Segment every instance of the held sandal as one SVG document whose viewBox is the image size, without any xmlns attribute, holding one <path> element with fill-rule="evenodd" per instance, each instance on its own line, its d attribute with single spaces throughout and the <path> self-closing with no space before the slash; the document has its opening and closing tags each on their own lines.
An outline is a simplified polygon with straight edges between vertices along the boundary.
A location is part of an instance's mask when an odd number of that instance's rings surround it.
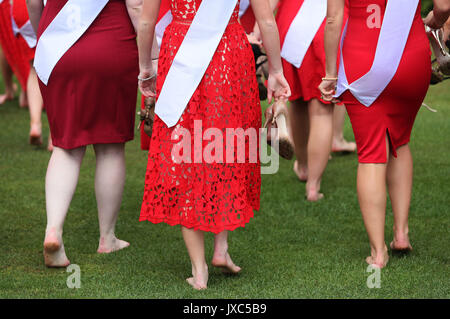
<svg viewBox="0 0 450 319">
<path fill-rule="evenodd" d="M 430 41 L 436 59 L 432 61 L 432 73 L 431 84 L 436 84 L 445 80 L 449 78 L 450 74 L 450 55 L 447 51 L 446 47 L 444 43 L 443 35 L 444 33 L 442 29 L 435 30 L 430 28 L 426 25 L 426 32 Z"/>
<path fill-rule="evenodd" d="M 288 123 L 288 112 L 287 107 L 285 102 L 281 101 L 277 101 L 267 108 L 265 112 L 265 119 L 264 128 L 267 128 L 267 143 L 273 147 L 282 157 L 289 160 L 293 158 L 294 152 L 294 147 L 291 141 L 287 127 Z M 276 136 L 272 136 L 271 131 L 272 128 L 276 129 Z M 279 143 L 273 143 L 274 138 Z"/>
<path fill-rule="evenodd" d="M 152 136 L 153 125 L 155 116 L 155 98 L 153 97 L 147 97 L 149 98 L 145 98 L 144 103 L 145 107 L 138 112 L 138 114 L 140 117 L 140 122 L 137 128 L 139 130 L 142 124 L 143 123 L 144 123 L 144 127 L 143 129 L 146 134 L 150 137 Z"/>
</svg>

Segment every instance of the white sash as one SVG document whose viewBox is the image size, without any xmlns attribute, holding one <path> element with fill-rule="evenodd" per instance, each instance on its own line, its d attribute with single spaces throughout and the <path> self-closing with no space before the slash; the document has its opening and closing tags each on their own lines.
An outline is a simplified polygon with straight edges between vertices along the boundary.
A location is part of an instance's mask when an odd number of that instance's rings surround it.
<svg viewBox="0 0 450 319">
<path fill-rule="evenodd" d="M 250 0 L 241 0 L 240 3 L 239 13 L 239 17 L 242 17 L 245 13 L 246 12 L 250 5 Z"/>
<path fill-rule="evenodd" d="M 36 39 L 37 41 L 36 35 L 30 21 L 28 20 L 20 29 L 17 25 L 13 17 L 12 20 L 12 29 L 15 36 L 17 36 L 17 34 L 20 34 L 25 40 L 30 48 L 34 48 L 36 45 Z"/>
<path fill-rule="evenodd" d="M 157 101 L 155 109 L 155 112 L 168 127 L 174 126 L 180 118 L 193 94 L 201 81 L 205 72 L 208 67 L 232 15 L 233 11 L 236 6 L 237 0 L 203 0 L 176 55 L 170 68 Z"/>
<path fill-rule="evenodd" d="M 159 20 L 155 27 L 155 32 L 157 40 L 158 45 L 160 48 L 162 40 L 166 28 L 171 22 L 173 18 L 170 10 L 168 10 L 164 16 Z"/>
<path fill-rule="evenodd" d="M 307 51 L 326 16 L 327 8 L 327 0 L 305 0 L 290 26 L 285 38 L 281 52 L 281 55 L 284 59 L 298 68 L 300 67 Z"/>
<path fill-rule="evenodd" d="M 157 40 L 158 46 L 160 47 L 165 30 L 169 24 L 170 24 L 173 19 L 170 9 L 165 14 L 158 22 L 155 27 L 155 32 Z M 250 6 L 250 0 L 241 0 L 240 2 L 239 17 L 242 17 Z"/>
<path fill-rule="evenodd" d="M 346 90 L 350 90 L 353 95 L 359 102 L 368 107 L 377 99 L 388 85 L 396 73 L 402 57 L 406 45 L 417 8 L 419 0 L 388 0 L 378 41 L 374 60 L 373 64 L 369 72 L 354 82 L 349 84 L 346 76 L 342 51 L 345 36 L 347 29 L 346 25 L 341 41 L 341 54 L 338 80 L 336 92 L 336 97 L 342 95 Z"/>
<path fill-rule="evenodd" d="M 42 34 L 37 44 L 34 65 L 37 73 L 42 82 L 47 85 L 51 73 L 55 66 L 61 58 L 84 33 L 89 27 L 107 4 L 109 0 L 69 0 Z"/>
</svg>

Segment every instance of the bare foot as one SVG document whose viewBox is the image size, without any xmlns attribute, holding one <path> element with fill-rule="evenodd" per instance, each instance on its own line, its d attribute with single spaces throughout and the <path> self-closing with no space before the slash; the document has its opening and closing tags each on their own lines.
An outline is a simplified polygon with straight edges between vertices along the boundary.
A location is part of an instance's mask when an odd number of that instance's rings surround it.
<svg viewBox="0 0 450 319">
<path fill-rule="evenodd" d="M 11 93 L 6 93 L 1 95 L 0 96 L 0 105 L 1 105 L 8 101 L 13 99 L 14 97 L 15 96 Z"/>
<path fill-rule="evenodd" d="M 308 177 L 307 169 L 305 165 L 305 167 L 300 167 L 298 160 L 295 160 L 293 168 L 294 173 L 297 175 L 298 179 L 302 182 L 306 182 Z"/>
<path fill-rule="evenodd" d="M 198 290 L 202 290 L 207 289 L 208 275 L 208 268 L 206 264 L 202 267 L 202 269 L 197 271 L 193 266 L 192 272 L 193 276 L 194 277 L 190 277 L 185 280 L 195 289 Z"/>
<path fill-rule="evenodd" d="M 306 199 L 311 202 L 316 202 L 324 198 L 324 194 L 319 192 L 310 192 L 306 194 Z"/>
<path fill-rule="evenodd" d="M 42 131 L 41 124 L 32 124 L 30 129 L 29 138 L 29 144 L 38 146 L 41 145 L 42 145 Z"/>
<path fill-rule="evenodd" d="M 22 90 L 19 96 L 19 104 L 20 108 L 24 108 L 28 107 L 28 99 L 25 91 Z"/>
<path fill-rule="evenodd" d="M 212 260 L 212 265 L 221 269 L 223 273 L 230 274 L 237 274 L 241 271 L 240 267 L 234 264 L 228 252 L 227 252 L 223 255 L 224 254 L 215 253 Z"/>
<path fill-rule="evenodd" d="M 342 140 L 333 140 L 332 147 L 332 152 L 337 152 L 350 153 L 355 152 L 357 147 L 355 142 L 349 142 L 344 139 L 340 139 Z"/>
<path fill-rule="evenodd" d="M 387 247 L 385 247 L 383 252 L 378 254 L 374 251 L 372 250 L 371 256 L 368 256 L 366 259 L 366 263 L 373 266 L 373 267 L 380 268 L 380 269 L 385 267 L 387 264 L 389 260 L 389 256 L 388 254 Z"/>
<path fill-rule="evenodd" d="M 131 245 L 127 242 L 119 239 L 114 236 L 110 237 L 112 238 L 107 238 L 101 237 L 99 242 L 99 246 L 97 252 L 100 253 L 111 253 L 125 248 Z"/>
<path fill-rule="evenodd" d="M 394 236 L 394 240 L 390 243 L 390 247 L 393 252 L 396 252 L 407 253 L 413 250 L 412 245 L 411 247 L 410 241 L 408 235 L 401 235 L 397 234 Z"/>
<path fill-rule="evenodd" d="M 61 236 L 56 233 L 58 232 L 51 230 L 47 232 L 44 242 L 44 259 L 46 267 L 67 267 L 70 263 L 65 253 L 65 251 Z"/>
<path fill-rule="evenodd" d="M 316 202 L 324 198 L 324 194 L 322 193 L 320 193 L 320 186 L 316 187 L 314 187 L 310 186 L 307 182 L 306 189 L 306 198 L 307 200 L 312 202 Z"/>
</svg>

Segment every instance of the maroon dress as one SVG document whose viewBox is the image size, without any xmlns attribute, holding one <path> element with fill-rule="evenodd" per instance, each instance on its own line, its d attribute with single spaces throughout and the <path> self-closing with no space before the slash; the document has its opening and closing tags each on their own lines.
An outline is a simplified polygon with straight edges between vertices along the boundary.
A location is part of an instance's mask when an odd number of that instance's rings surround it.
<svg viewBox="0 0 450 319">
<path fill-rule="evenodd" d="M 133 139 L 137 93 L 138 55 L 135 32 L 127 11 L 125 0 L 110 0 L 102 11 L 83 35 L 63 56 L 56 65 L 51 75 L 47 86 L 40 81 L 40 87 L 47 112 L 53 144 L 58 147 L 66 149 L 71 149 L 91 144 L 122 143 Z M 43 12 L 38 31 L 38 38 L 68 1 L 66 0 L 48 0 Z"/>
</svg>

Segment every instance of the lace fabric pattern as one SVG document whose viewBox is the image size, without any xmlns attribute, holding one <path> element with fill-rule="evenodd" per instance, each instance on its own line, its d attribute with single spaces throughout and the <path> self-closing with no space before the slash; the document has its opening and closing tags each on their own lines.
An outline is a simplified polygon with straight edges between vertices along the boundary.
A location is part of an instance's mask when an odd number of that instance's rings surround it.
<svg viewBox="0 0 450 319">
<path fill-rule="evenodd" d="M 239 3 L 203 78 L 176 126 L 169 128 L 156 115 L 150 147 L 145 182 L 144 196 L 141 210 L 140 221 L 147 220 L 154 223 L 164 222 L 170 225 L 180 225 L 190 228 L 216 233 L 245 226 L 254 215 L 254 210 L 259 210 L 260 192 L 260 164 L 258 155 L 256 162 L 249 159 L 250 139 L 247 135 L 242 141 L 245 145 L 245 164 L 237 161 L 237 148 L 243 144 L 235 139 L 232 162 L 226 161 L 226 133 L 227 129 L 253 129 L 256 133 L 261 126 L 261 111 L 252 50 L 242 27 L 239 23 L 233 23 L 238 17 Z M 172 0 L 171 7 L 174 20 L 166 29 L 161 46 L 158 69 L 157 94 L 159 94 L 175 55 L 190 25 L 175 22 L 178 20 L 193 20 L 201 0 Z M 195 143 L 194 126 L 200 124 L 203 132 L 210 128 L 223 133 L 223 161 L 207 162 L 203 158 L 202 162 L 195 161 L 195 153 L 202 154 L 211 142 L 204 137 L 201 143 Z M 180 141 L 183 131 L 190 131 L 190 143 L 192 151 L 184 162 L 180 163 L 174 160 L 172 154 L 174 148 Z M 257 133 L 257 150 L 251 149 L 259 154 L 259 137 Z"/>
</svg>

